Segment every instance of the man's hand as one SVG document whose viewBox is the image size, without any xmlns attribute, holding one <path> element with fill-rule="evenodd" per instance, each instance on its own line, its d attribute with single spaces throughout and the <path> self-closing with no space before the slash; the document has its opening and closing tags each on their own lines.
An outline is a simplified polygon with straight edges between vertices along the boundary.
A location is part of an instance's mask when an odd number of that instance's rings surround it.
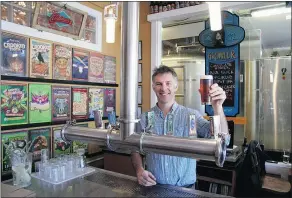
<svg viewBox="0 0 292 198">
<path fill-rule="evenodd" d="M 138 182 L 140 185 L 147 186 L 151 186 L 156 185 L 156 179 L 151 172 L 145 170 L 141 167 L 137 172 L 137 176 Z"/>
<path fill-rule="evenodd" d="M 221 107 L 222 109 L 222 104 L 223 104 L 226 98 L 226 94 L 224 90 L 221 87 L 220 88 L 216 82 L 215 84 L 213 84 L 210 88 L 209 94 L 211 98 L 211 101 L 214 111 L 219 110 Z"/>
</svg>

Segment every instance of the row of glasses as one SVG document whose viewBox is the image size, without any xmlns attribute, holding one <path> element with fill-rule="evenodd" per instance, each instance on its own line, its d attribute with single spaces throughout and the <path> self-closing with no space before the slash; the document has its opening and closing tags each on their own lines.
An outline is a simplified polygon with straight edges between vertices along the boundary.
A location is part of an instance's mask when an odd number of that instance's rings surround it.
<svg viewBox="0 0 292 198">
<path fill-rule="evenodd" d="M 74 154 L 61 154 L 54 158 L 47 160 L 35 162 L 35 171 L 40 178 L 44 178 L 52 182 L 58 182 L 58 183 L 63 181 L 68 180 L 73 177 L 77 174 L 79 174 L 84 171 L 85 166 L 83 165 L 84 163 L 83 156 L 78 155 Z M 43 159 L 42 156 L 41 159 Z"/>
</svg>

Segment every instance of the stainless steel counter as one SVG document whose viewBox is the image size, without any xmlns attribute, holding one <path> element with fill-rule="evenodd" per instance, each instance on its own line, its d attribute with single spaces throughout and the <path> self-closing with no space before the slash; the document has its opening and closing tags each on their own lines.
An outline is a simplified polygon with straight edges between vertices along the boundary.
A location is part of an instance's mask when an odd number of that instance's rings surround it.
<svg viewBox="0 0 292 198">
<path fill-rule="evenodd" d="M 125 175 L 101 169 L 95 169 L 95 172 L 82 178 L 75 179 L 58 185 L 53 185 L 46 182 L 42 181 L 32 178 L 32 185 L 26 188 L 35 192 L 37 197 L 194 197 L 198 198 L 213 197 L 227 197 L 225 196 L 221 196 L 217 194 L 213 194 L 192 189 L 190 189 L 165 185 L 158 185 L 151 187 L 143 187 L 138 184 L 135 177 Z"/>
</svg>

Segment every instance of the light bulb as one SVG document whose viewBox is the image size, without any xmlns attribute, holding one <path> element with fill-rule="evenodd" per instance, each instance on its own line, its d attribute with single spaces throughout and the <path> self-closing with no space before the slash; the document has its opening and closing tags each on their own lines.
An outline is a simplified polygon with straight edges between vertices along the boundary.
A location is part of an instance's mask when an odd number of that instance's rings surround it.
<svg viewBox="0 0 292 198">
<path fill-rule="evenodd" d="M 221 13 L 220 2 L 207 2 L 209 6 L 209 10 L 210 26 L 212 31 L 218 31 L 222 29 Z"/>
<path fill-rule="evenodd" d="M 115 20 L 116 22 L 115 18 L 111 17 L 105 19 L 106 23 L 106 42 L 109 43 L 114 43 L 115 41 Z"/>
</svg>

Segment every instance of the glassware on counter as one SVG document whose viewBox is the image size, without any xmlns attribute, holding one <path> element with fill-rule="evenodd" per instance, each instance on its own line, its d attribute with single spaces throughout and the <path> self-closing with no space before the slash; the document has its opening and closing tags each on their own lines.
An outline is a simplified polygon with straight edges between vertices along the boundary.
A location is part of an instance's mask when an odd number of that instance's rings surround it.
<svg viewBox="0 0 292 198">
<path fill-rule="evenodd" d="M 12 167 L 13 183 L 13 185 L 21 187 L 26 187 L 31 185 L 31 179 L 32 159 L 32 153 L 26 153 L 25 151 L 18 149 L 14 149 L 16 150 L 11 151 L 10 159 Z"/>
</svg>

